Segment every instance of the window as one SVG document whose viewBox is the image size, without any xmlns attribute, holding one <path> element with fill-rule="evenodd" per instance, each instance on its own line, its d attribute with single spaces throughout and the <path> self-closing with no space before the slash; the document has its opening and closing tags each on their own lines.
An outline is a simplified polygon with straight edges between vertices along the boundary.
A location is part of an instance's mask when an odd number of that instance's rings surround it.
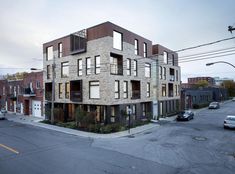
<svg viewBox="0 0 235 174">
<path fill-rule="evenodd" d="M 20 86 L 18 84 L 17 88 L 17 92 L 19 95 L 21 91 L 20 90 Z"/>
<path fill-rule="evenodd" d="M 100 72 L 100 56 L 95 56 L 95 74 L 99 74 Z"/>
<path fill-rule="evenodd" d="M 162 79 L 162 67 L 160 65 L 159 70 L 159 78 Z"/>
<path fill-rule="evenodd" d="M 89 82 L 89 98 L 92 99 L 99 99 L 100 97 L 100 86 L 99 81 L 93 81 Z"/>
<path fill-rule="evenodd" d="M 61 58 L 62 56 L 62 43 L 59 43 L 58 46 L 58 58 Z"/>
<path fill-rule="evenodd" d="M 146 106 L 144 102 L 142 105 L 142 115 L 145 116 L 146 116 Z"/>
<path fill-rule="evenodd" d="M 149 63 L 145 63 L 145 77 L 151 77 L 151 65 Z"/>
<path fill-rule="evenodd" d="M 120 97 L 120 90 L 119 81 L 115 81 L 115 99 L 119 99 Z"/>
<path fill-rule="evenodd" d="M 69 99 L 70 91 L 70 84 L 71 83 L 67 82 L 65 84 L 65 98 L 68 99 Z"/>
<path fill-rule="evenodd" d="M 136 115 L 136 107 L 135 103 L 132 107 L 132 114 L 135 115 Z"/>
<path fill-rule="evenodd" d="M 175 96 L 178 96 L 178 87 L 179 86 L 175 85 Z"/>
<path fill-rule="evenodd" d="M 52 60 L 53 58 L 53 46 L 50 46 L 46 48 L 46 60 Z"/>
<path fill-rule="evenodd" d="M 127 61 L 127 75 L 130 76 L 131 74 L 131 59 L 128 58 Z"/>
<path fill-rule="evenodd" d="M 137 76 L 137 60 L 134 60 L 134 64 L 133 69 L 134 76 Z"/>
<path fill-rule="evenodd" d="M 164 67 L 163 70 L 163 79 L 166 80 L 166 67 Z"/>
<path fill-rule="evenodd" d="M 3 95 L 5 95 L 5 86 L 3 86 Z"/>
<path fill-rule="evenodd" d="M 137 39 L 135 39 L 134 43 L 135 51 L 135 55 L 139 55 L 139 43 Z"/>
<path fill-rule="evenodd" d="M 176 70 L 176 81 L 178 81 L 178 70 Z"/>
<path fill-rule="evenodd" d="M 123 83 L 123 98 L 128 98 L 128 83 L 129 82 L 125 81 Z"/>
<path fill-rule="evenodd" d="M 145 57 L 147 57 L 147 44 L 145 43 L 143 43 L 144 58 Z"/>
<path fill-rule="evenodd" d="M 59 83 L 59 97 L 61 100 L 62 96 L 62 83 Z"/>
<path fill-rule="evenodd" d="M 78 59 L 78 76 L 82 76 L 82 59 Z"/>
<path fill-rule="evenodd" d="M 165 50 L 163 53 L 163 59 L 165 64 L 168 64 L 168 54 Z"/>
<path fill-rule="evenodd" d="M 162 84 L 162 96 L 166 96 L 166 84 Z"/>
<path fill-rule="evenodd" d="M 40 81 L 36 81 L 36 89 L 40 89 L 41 88 L 40 83 Z"/>
<path fill-rule="evenodd" d="M 86 58 L 86 75 L 87 75 L 91 74 L 91 58 Z"/>
<path fill-rule="evenodd" d="M 111 106 L 111 117 L 110 121 L 113 122 L 115 122 L 115 107 L 113 106 Z"/>
<path fill-rule="evenodd" d="M 172 64 L 174 67 L 175 63 L 175 58 L 173 53 L 172 55 Z"/>
<path fill-rule="evenodd" d="M 47 65 L 47 79 L 50 79 L 51 77 L 51 69 L 50 65 Z"/>
<path fill-rule="evenodd" d="M 62 62 L 61 65 L 61 77 L 68 77 L 69 75 L 69 62 Z"/>
<path fill-rule="evenodd" d="M 116 54 L 112 53 L 110 53 L 110 74 L 115 75 L 123 75 L 123 56 L 121 55 Z"/>
<path fill-rule="evenodd" d="M 145 96 L 150 97 L 150 83 L 147 83 L 147 95 Z"/>
<path fill-rule="evenodd" d="M 122 50 L 122 33 L 116 32 L 118 31 L 113 31 L 113 48 L 117 49 Z"/>
</svg>

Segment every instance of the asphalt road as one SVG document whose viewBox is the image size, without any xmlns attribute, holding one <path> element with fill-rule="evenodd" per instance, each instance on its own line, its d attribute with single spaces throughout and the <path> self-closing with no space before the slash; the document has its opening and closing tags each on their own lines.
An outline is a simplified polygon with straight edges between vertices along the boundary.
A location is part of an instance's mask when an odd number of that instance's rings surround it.
<svg viewBox="0 0 235 174">
<path fill-rule="evenodd" d="M 0 174 L 26 174 L 30 173 L 35 174 L 59 174 L 88 173 L 97 174 L 106 173 L 110 174 L 133 173 L 138 173 L 187 174 L 204 174 L 214 173 L 233 174 L 235 170 L 235 130 L 223 130 L 223 121 L 226 115 L 231 114 L 235 114 L 235 102 L 231 102 L 221 106 L 219 110 L 204 110 L 196 114 L 195 119 L 188 122 L 169 122 L 148 131 L 138 134 L 133 137 L 126 137 L 110 139 L 96 139 L 82 138 L 28 125 L 21 124 L 7 121 L 0 121 Z"/>
</svg>

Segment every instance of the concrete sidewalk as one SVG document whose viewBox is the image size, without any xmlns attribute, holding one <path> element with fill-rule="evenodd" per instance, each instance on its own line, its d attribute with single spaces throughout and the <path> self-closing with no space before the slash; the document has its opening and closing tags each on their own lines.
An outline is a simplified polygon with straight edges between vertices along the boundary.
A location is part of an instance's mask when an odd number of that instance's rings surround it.
<svg viewBox="0 0 235 174">
<path fill-rule="evenodd" d="M 18 123 L 27 124 L 35 126 L 52 130 L 68 134 L 78 136 L 92 138 L 116 138 L 128 136 L 138 134 L 156 127 L 160 126 L 159 124 L 155 123 L 151 123 L 141 126 L 139 126 L 135 128 L 131 128 L 130 132 L 129 134 L 128 130 L 114 133 L 106 134 L 101 134 L 88 132 L 67 128 L 57 126 L 43 123 L 39 123 L 44 119 L 30 116 L 19 115 L 11 114 L 7 114 L 6 117 L 9 121 L 18 122 Z"/>
</svg>

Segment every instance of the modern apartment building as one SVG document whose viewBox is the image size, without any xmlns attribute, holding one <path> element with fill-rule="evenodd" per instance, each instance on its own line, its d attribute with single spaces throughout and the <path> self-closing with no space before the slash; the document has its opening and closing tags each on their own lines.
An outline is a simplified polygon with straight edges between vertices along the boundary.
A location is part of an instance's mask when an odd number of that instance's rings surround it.
<svg viewBox="0 0 235 174">
<path fill-rule="evenodd" d="M 96 121 L 103 123 L 118 122 L 129 110 L 133 119 L 141 119 L 150 116 L 156 119 L 158 115 L 166 115 L 177 110 L 177 102 L 180 98 L 178 90 L 180 81 L 180 69 L 178 65 L 178 58 L 177 54 L 159 45 L 152 45 L 151 41 L 114 24 L 110 22 L 107 22 L 82 30 L 43 44 L 43 66 L 45 69 L 43 76 L 45 93 L 45 107 L 50 109 L 52 96 L 53 68 L 55 76 L 54 80 L 55 84 L 55 108 L 59 108 L 63 109 L 64 120 L 74 119 L 74 113 L 77 107 L 81 107 L 86 111 L 96 111 Z"/>
<path fill-rule="evenodd" d="M 188 78 L 188 83 L 193 85 L 198 83 L 200 81 L 207 81 L 209 85 L 210 86 L 214 86 L 215 85 L 215 81 L 214 78 L 210 77 L 191 77 L 193 78 Z"/>
</svg>

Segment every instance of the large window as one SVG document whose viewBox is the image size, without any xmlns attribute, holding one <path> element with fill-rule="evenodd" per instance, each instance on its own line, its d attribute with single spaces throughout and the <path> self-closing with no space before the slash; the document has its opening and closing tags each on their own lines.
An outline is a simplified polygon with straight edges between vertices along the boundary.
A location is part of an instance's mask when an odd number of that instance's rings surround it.
<svg viewBox="0 0 235 174">
<path fill-rule="evenodd" d="M 91 58 L 86 58 L 86 73 L 87 75 L 91 74 Z"/>
<path fill-rule="evenodd" d="M 113 48 L 117 49 L 122 50 L 122 33 L 116 32 L 118 31 L 113 31 Z"/>
<path fill-rule="evenodd" d="M 78 59 L 78 76 L 82 76 L 82 59 Z"/>
<path fill-rule="evenodd" d="M 128 83 L 129 82 L 125 81 L 123 83 L 123 98 L 128 98 Z"/>
<path fill-rule="evenodd" d="M 130 76 L 131 74 L 131 59 L 128 58 L 127 61 L 127 68 L 126 66 L 127 70 L 127 75 Z"/>
<path fill-rule="evenodd" d="M 150 83 L 147 83 L 147 93 L 146 97 L 150 97 Z"/>
<path fill-rule="evenodd" d="M 139 55 L 139 43 L 137 39 L 136 38 L 134 43 L 135 49 L 135 55 Z"/>
<path fill-rule="evenodd" d="M 100 72 L 100 56 L 95 56 L 95 74 L 99 74 Z"/>
<path fill-rule="evenodd" d="M 165 64 L 168 64 L 168 54 L 165 50 L 163 53 L 163 59 Z"/>
<path fill-rule="evenodd" d="M 144 58 L 145 57 L 147 57 L 147 44 L 145 43 L 143 43 Z"/>
<path fill-rule="evenodd" d="M 47 79 L 50 79 L 51 77 L 51 66 L 49 65 L 47 65 Z"/>
<path fill-rule="evenodd" d="M 65 84 L 65 98 L 68 99 L 69 99 L 70 93 L 70 84 L 71 83 L 67 82 Z"/>
<path fill-rule="evenodd" d="M 52 60 L 53 58 L 53 46 L 50 46 L 46 48 L 46 60 Z"/>
<path fill-rule="evenodd" d="M 176 81 L 180 80 L 178 78 L 178 70 L 176 70 Z"/>
<path fill-rule="evenodd" d="M 166 84 L 162 84 L 162 96 L 166 96 Z"/>
<path fill-rule="evenodd" d="M 61 100 L 62 96 L 62 83 L 59 83 L 59 97 Z"/>
<path fill-rule="evenodd" d="M 120 97 L 120 90 L 119 81 L 115 81 L 115 99 L 119 99 Z"/>
<path fill-rule="evenodd" d="M 137 66 L 138 68 L 137 60 L 134 60 L 133 63 L 134 63 L 133 68 L 133 72 L 134 76 L 137 76 L 138 71 Z"/>
<path fill-rule="evenodd" d="M 151 65 L 149 63 L 145 63 L 145 77 L 151 77 Z"/>
<path fill-rule="evenodd" d="M 68 77 L 69 75 L 69 62 L 62 62 L 61 65 L 61 77 Z"/>
<path fill-rule="evenodd" d="M 62 56 L 62 43 L 59 43 L 58 46 L 58 57 L 61 58 Z"/>
<path fill-rule="evenodd" d="M 89 95 L 90 99 L 99 99 L 100 97 L 100 86 L 99 81 L 93 81 L 89 82 Z"/>
</svg>

